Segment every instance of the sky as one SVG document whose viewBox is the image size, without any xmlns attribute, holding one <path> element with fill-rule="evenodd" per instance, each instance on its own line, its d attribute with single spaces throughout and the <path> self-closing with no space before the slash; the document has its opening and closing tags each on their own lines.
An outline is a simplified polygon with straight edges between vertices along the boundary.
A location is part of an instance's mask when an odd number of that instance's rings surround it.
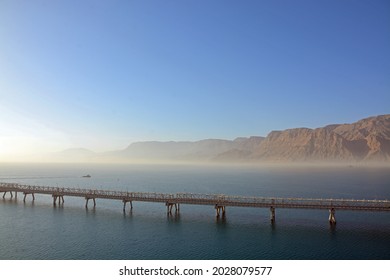
<svg viewBox="0 0 390 280">
<path fill-rule="evenodd" d="M 390 1 L 328 0 L 324 1 L 240 0 L 82 0 L 0 0 L 0 161 L 41 153 L 58 151 L 70 148 L 84 147 L 98 152 L 121 149 L 136 141 L 194 141 L 207 138 L 230 139 L 255 135 L 266 136 L 270 131 L 299 127 L 315 128 L 334 123 L 350 123 L 366 117 L 390 113 Z"/>
</svg>

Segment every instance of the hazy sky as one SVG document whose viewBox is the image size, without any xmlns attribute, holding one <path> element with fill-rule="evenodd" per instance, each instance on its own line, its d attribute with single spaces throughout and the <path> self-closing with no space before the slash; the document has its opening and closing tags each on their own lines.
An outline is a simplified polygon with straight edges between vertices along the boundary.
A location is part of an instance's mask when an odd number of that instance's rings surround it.
<svg viewBox="0 0 390 280">
<path fill-rule="evenodd" d="M 205 138 L 233 139 L 238 136 L 267 135 L 270 131 L 296 127 L 317 127 L 332 123 L 353 122 L 365 117 L 390 113 L 390 1 L 326 0 L 322 1 L 198 0 L 100 0 L 24 0 L 0 0 L 0 161 L 12 156 L 77 147 L 84 147 L 99 151 L 125 148 L 130 142 L 148 140 L 197 140 Z"/>
</svg>

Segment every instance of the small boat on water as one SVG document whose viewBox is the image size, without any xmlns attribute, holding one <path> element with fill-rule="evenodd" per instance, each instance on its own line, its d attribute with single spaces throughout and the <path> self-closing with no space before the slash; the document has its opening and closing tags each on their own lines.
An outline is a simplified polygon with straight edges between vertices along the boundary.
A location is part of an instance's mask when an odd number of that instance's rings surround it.
<svg viewBox="0 0 390 280">
<path fill-rule="evenodd" d="M 91 175 L 87 174 L 87 175 L 82 176 L 82 178 L 91 178 Z"/>
</svg>

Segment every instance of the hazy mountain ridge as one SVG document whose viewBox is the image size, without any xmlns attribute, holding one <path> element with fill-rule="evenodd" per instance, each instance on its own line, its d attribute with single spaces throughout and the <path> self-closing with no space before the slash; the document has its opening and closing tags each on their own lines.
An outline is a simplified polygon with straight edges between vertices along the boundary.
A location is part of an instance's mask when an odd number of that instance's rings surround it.
<svg viewBox="0 0 390 280">
<path fill-rule="evenodd" d="M 130 145 L 124 150 L 117 152 L 117 156 L 134 159 L 149 160 L 157 159 L 158 160 L 183 160 L 187 161 L 198 160 L 209 160 L 229 151 L 237 149 L 247 151 L 249 152 L 256 143 L 256 141 L 261 141 L 262 137 L 252 137 L 248 138 L 239 138 L 235 140 L 208 139 L 192 142 L 176 142 L 172 141 L 168 142 L 159 142 L 155 141 L 145 142 L 137 142 Z"/>
<path fill-rule="evenodd" d="M 187 141 L 178 141 L 160 142 L 156 141 L 138 142 L 133 143 L 123 150 L 97 154 L 85 149 L 72 149 L 62 152 L 61 156 L 70 159 L 80 158 L 84 159 L 88 158 L 92 161 L 106 160 L 113 161 L 183 161 L 240 162 L 296 162 L 331 161 L 364 162 L 377 161 L 386 162 L 390 160 L 390 114 L 366 118 L 351 124 L 334 124 L 315 129 L 305 128 L 296 128 L 270 132 L 266 137 L 254 136 L 248 138 L 242 137 L 233 140 L 213 139 L 207 139 L 193 142 Z"/>
</svg>

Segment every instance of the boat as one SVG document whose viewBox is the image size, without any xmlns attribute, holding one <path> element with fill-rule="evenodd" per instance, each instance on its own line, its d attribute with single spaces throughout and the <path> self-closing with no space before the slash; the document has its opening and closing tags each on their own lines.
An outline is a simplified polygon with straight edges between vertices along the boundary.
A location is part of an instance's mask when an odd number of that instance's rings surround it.
<svg viewBox="0 0 390 280">
<path fill-rule="evenodd" d="M 82 176 L 82 178 L 91 178 L 91 175 L 87 174 L 87 175 Z"/>
</svg>

